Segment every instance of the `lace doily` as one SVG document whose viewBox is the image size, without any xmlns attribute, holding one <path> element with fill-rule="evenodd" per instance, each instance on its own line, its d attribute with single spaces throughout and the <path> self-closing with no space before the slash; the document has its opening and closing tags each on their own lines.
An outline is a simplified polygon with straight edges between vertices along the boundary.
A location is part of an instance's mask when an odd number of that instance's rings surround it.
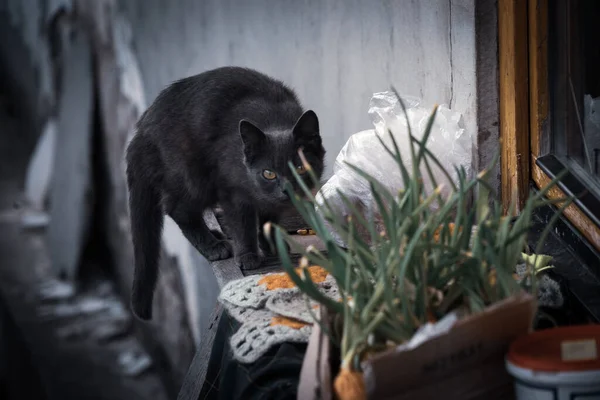
<svg viewBox="0 0 600 400">
<path fill-rule="evenodd" d="M 308 342 L 315 316 L 318 311 L 318 304 L 308 299 L 293 283 L 286 273 L 272 273 L 263 275 L 252 276 L 229 282 L 222 288 L 219 299 L 231 316 L 242 324 L 236 333 L 231 337 L 230 342 L 234 357 L 238 361 L 244 363 L 252 363 L 269 350 L 272 346 L 285 342 Z M 340 298 L 335 280 L 321 267 L 314 266 L 308 268 L 308 272 L 320 291 L 325 295 L 337 301 Z"/>
</svg>

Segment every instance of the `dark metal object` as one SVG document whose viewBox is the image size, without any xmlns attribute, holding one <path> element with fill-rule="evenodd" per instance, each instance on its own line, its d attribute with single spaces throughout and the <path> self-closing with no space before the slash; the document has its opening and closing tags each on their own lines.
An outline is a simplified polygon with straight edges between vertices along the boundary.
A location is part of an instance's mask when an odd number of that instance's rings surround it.
<svg viewBox="0 0 600 400">
<path fill-rule="evenodd" d="M 583 323 L 590 321 L 600 323 L 600 255 L 565 217 L 560 217 L 550 235 L 546 239 L 544 244 L 539 252 L 553 257 L 552 263 L 555 267 L 550 273 L 553 279 L 560 282 L 561 286 L 566 289 L 564 294 L 566 302 L 564 309 L 566 322 L 570 324 Z M 533 226 L 529 234 L 528 243 L 534 251 L 537 246 L 541 234 L 556 211 L 555 207 L 549 206 L 543 206 L 534 211 Z"/>
</svg>

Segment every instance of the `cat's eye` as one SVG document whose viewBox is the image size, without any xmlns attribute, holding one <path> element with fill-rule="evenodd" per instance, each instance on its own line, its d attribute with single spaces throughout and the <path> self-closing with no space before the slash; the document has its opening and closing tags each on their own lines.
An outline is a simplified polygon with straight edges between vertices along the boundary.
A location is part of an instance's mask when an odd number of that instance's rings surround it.
<svg viewBox="0 0 600 400">
<path fill-rule="evenodd" d="M 268 170 L 263 170 L 262 174 L 265 179 L 270 180 L 274 180 L 277 176 L 275 172 Z"/>
<path fill-rule="evenodd" d="M 306 171 L 305 167 L 302 165 L 298 165 L 296 168 L 296 172 L 299 174 L 304 174 Z"/>
</svg>

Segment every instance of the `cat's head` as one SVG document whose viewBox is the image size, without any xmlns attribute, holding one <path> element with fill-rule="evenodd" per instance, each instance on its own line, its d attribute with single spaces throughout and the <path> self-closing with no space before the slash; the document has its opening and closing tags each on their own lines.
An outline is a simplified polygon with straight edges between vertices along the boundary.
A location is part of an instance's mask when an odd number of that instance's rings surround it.
<svg viewBox="0 0 600 400">
<path fill-rule="evenodd" d="M 325 150 L 322 145 L 317 115 L 310 110 L 303 113 L 292 128 L 284 130 L 262 130 L 248 120 L 242 120 L 239 125 L 239 129 L 243 144 L 245 163 L 254 187 L 258 190 L 253 195 L 266 206 L 278 206 L 288 203 L 289 199 L 285 189 L 286 182 L 291 183 L 295 191 L 300 194 L 301 190 L 289 167 L 289 161 L 293 164 L 305 183 L 312 188 L 312 181 L 305 171 L 298 153 L 299 148 L 319 179 L 323 173 Z"/>
</svg>

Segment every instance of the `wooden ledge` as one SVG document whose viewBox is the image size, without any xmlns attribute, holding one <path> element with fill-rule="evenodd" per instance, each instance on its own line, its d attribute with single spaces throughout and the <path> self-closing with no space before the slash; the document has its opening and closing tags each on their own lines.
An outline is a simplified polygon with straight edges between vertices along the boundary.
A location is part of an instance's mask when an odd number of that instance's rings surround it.
<svg viewBox="0 0 600 400">
<path fill-rule="evenodd" d="M 210 322 L 206 330 L 201 333 L 201 340 L 185 377 L 177 398 L 179 400 L 197 400 L 205 380 L 214 340 L 221 316 L 224 309 L 218 301 L 210 318 Z M 233 258 L 211 262 L 211 266 L 217 280 L 220 289 L 229 282 L 246 276 L 281 271 L 282 267 L 277 257 L 268 257 L 261 268 L 251 271 L 243 271 L 237 267 Z M 297 214 L 289 212 L 280 224 L 292 231 L 303 228 L 304 224 Z M 220 210 L 213 212 L 205 212 L 205 220 L 209 229 L 223 230 L 219 222 L 221 215 Z M 312 245 L 321 250 L 325 249 L 318 237 L 310 235 L 304 236 L 298 235 L 295 239 L 305 247 Z M 299 259 L 300 255 L 292 254 L 292 259 Z"/>
</svg>

